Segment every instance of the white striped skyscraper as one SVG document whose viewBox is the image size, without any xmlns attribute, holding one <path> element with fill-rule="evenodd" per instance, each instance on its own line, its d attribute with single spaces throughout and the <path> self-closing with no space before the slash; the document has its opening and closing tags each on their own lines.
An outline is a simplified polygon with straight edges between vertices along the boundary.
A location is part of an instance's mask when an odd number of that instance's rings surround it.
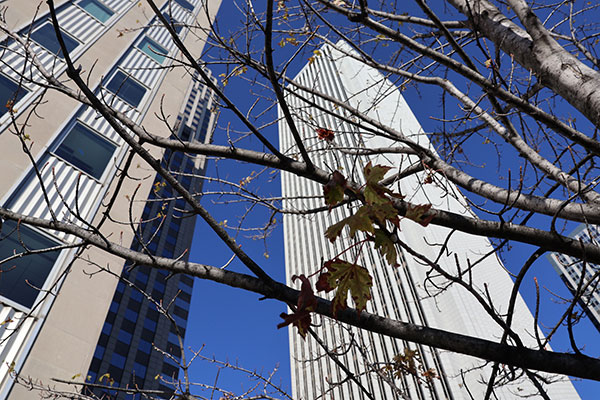
<svg viewBox="0 0 600 400">
<path fill-rule="evenodd" d="M 333 321 L 314 317 L 315 329 L 329 351 L 335 354 L 374 399 L 483 399 L 492 364 L 479 368 L 484 362 L 476 359 L 341 326 Z M 471 294 L 457 285 L 447 286 L 447 281 L 433 272 L 417 258 L 404 251 L 400 253 L 399 267 L 391 267 L 374 249 L 370 248 L 357 255 L 353 248 L 344 255 L 368 269 L 373 278 L 372 298 L 367 307 L 368 311 L 394 319 L 496 341 L 501 337 L 502 331 Z M 377 71 L 326 44 L 293 80 L 304 87 L 323 93 L 347 104 L 425 147 L 432 148 L 427 137 L 397 88 Z M 318 97 L 290 86 L 303 100 L 289 93 L 287 98 L 304 143 L 316 164 L 325 169 L 338 170 L 356 181 L 361 181 L 363 167 L 368 161 L 401 169 L 416 162 L 414 158 L 399 153 L 365 157 L 347 149 L 386 148 L 396 145 L 392 140 L 370 134 L 319 110 L 319 106 L 341 116 L 350 117 L 337 107 Z M 445 271 L 456 273 L 457 260 L 465 269 L 469 262 L 480 260 L 470 273 L 475 287 L 483 294 L 485 285 L 499 313 L 505 311 L 513 284 L 487 238 L 471 235 L 432 225 L 425 227 L 403 218 L 398 234 L 400 239 L 418 253 L 438 262 Z M 350 214 L 345 205 L 326 212 L 311 214 L 285 214 L 284 222 L 286 270 L 288 283 L 293 275 L 312 275 L 326 261 L 335 257 L 351 246 L 347 233 L 331 245 L 324 235 L 325 229 Z M 293 327 L 290 331 L 293 399 L 315 399 L 327 392 L 323 398 L 346 399 L 367 399 L 364 391 L 326 355 L 324 349 L 309 336 L 304 341 Z M 460 214 L 472 215 L 462 194 L 450 182 L 423 183 L 424 173 L 402 178 L 394 188 L 414 204 L 428 204 Z M 324 205 L 321 185 L 287 173 L 282 173 L 282 192 L 285 208 L 293 210 L 316 209 Z M 389 376 L 381 373 L 381 366 L 407 350 L 418 351 L 423 369 L 433 369 L 440 378 L 429 380 L 409 374 L 390 381 Z M 536 329 L 533 318 L 523 300 L 519 295 L 512 325 L 533 346 L 533 341 L 528 333 Z M 495 390 L 496 399 L 512 399 L 522 395 L 536 395 L 536 388 L 526 379 L 519 379 Z M 552 399 L 579 399 L 569 380 L 548 385 L 547 389 Z M 286 154 L 296 154 L 297 150 L 288 127 L 282 119 L 279 125 L 281 150 Z M 336 135 L 331 143 L 317 139 L 317 128 L 331 129 Z M 446 241 L 448 248 L 439 254 L 441 246 Z M 347 45 L 340 43 L 340 47 L 349 51 Z"/>
</svg>

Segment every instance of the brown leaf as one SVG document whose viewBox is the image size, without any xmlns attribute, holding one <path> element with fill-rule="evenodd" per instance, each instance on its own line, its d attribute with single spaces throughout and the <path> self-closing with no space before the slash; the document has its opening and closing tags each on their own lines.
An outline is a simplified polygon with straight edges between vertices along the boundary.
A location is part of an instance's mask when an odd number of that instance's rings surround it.
<svg viewBox="0 0 600 400">
<path fill-rule="evenodd" d="M 304 310 L 302 311 L 296 311 L 291 314 L 281 313 L 280 316 L 284 321 L 277 325 L 278 329 L 282 328 L 291 324 L 297 327 L 299 333 L 304 339 L 311 324 L 311 316 L 309 311 Z"/>
<path fill-rule="evenodd" d="M 343 200 L 344 196 L 344 192 L 347 186 L 347 179 L 337 170 L 332 173 L 329 181 L 323 188 L 325 203 L 331 207 L 336 205 Z"/>
<path fill-rule="evenodd" d="M 294 275 L 292 278 L 292 283 L 297 279 L 301 279 L 301 287 L 300 294 L 297 301 L 297 306 L 298 310 L 315 311 L 317 304 L 317 299 L 314 294 L 313 290 L 307 277 L 303 274 L 299 276 Z"/>
<path fill-rule="evenodd" d="M 409 204 L 405 217 L 410 219 L 426 227 L 430 223 L 434 216 L 433 214 L 426 216 L 425 215 L 430 209 L 432 205 L 431 204 L 427 204 L 415 206 Z"/>
<path fill-rule="evenodd" d="M 328 141 L 329 142 L 334 141 L 332 140 L 336 137 L 333 131 L 329 129 L 325 128 L 317 128 L 316 130 L 319 139 Z"/>
<path fill-rule="evenodd" d="M 321 275 L 327 275 L 323 278 L 319 277 L 319 280 L 324 279 L 327 281 L 319 285 L 326 291 L 337 289 L 332 304 L 333 312 L 335 315 L 338 311 L 347 307 L 347 301 L 348 293 L 350 293 L 356 308 L 359 312 L 365 309 L 367 303 L 371 298 L 370 288 L 372 287 L 372 278 L 367 269 L 356 264 L 338 259 L 334 259 L 325 263 L 324 267 L 328 270 Z"/>
<path fill-rule="evenodd" d="M 385 231 L 376 228 L 374 236 L 374 240 L 375 248 L 379 251 L 381 255 L 385 257 L 388 264 L 393 266 L 397 266 L 397 252 L 395 243 L 393 242 Z"/>
</svg>

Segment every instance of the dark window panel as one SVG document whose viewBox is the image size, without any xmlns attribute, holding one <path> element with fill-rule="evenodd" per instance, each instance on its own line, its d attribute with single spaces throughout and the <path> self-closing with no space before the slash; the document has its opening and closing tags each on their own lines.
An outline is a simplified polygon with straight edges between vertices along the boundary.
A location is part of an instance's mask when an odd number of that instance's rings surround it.
<svg viewBox="0 0 600 400">
<path fill-rule="evenodd" d="M 143 329 L 142 331 L 141 338 L 149 342 L 152 342 L 154 338 L 154 332 L 151 331 L 147 329 Z"/>
<path fill-rule="evenodd" d="M 133 333 L 136 325 L 135 322 L 124 320 L 122 322 L 121 329 L 129 333 Z"/>
<path fill-rule="evenodd" d="M 190 287 L 194 286 L 193 285 L 193 278 L 192 278 L 187 275 L 181 275 L 180 280 L 181 282 Z"/>
<path fill-rule="evenodd" d="M 120 341 L 117 341 L 114 351 L 118 354 L 126 357 L 129 352 L 130 345 Z"/>
<path fill-rule="evenodd" d="M 23 87 L 20 88 L 18 84 L 14 82 L 6 76 L 0 74 L 0 117 L 6 113 L 9 109 L 15 108 L 16 103 L 24 96 L 29 92 Z"/>
<path fill-rule="evenodd" d="M 142 85 L 138 83 L 132 78 L 120 71 L 117 71 L 113 76 L 106 87 L 110 91 L 115 94 L 123 100 L 134 107 L 137 107 L 140 103 L 147 91 Z"/>
<path fill-rule="evenodd" d="M 14 259 L 9 262 L 0 266 L 0 295 L 28 308 L 33 306 L 39 293 L 37 289 L 43 287 L 47 277 L 60 253 L 56 251 L 25 256 Z M 13 221 L 5 221 L 1 229 L 0 239 L 0 261 L 17 253 L 22 253 L 28 251 L 22 246 L 21 241 L 28 249 L 35 250 L 49 248 L 57 246 L 56 242 L 22 224 L 17 227 L 17 223 Z"/>
<path fill-rule="evenodd" d="M 64 59 L 54 28 L 50 22 L 46 22 L 31 34 L 31 38 L 40 45 L 50 52 Z M 66 48 L 69 53 L 70 54 L 80 43 L 62 31 L 62 37 Z"/>
<path fill-rule="evenodd" d="M 94 132 L 80 123 L 76 123 L 67 134 L 58 147 L 54 150 L 54 154 L 75 166 L 75 167 L 97 179 L 101 177 L 116 149 L 115 145 Z"/>
</svg>

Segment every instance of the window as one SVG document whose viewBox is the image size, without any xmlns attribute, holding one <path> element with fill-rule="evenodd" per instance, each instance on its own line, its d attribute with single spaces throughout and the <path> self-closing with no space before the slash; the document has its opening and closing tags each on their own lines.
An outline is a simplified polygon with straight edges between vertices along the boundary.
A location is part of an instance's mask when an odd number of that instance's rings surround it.
<svg viewBox="0 0 600 400">
<path fill-rule="evenodd" d="M 146 367 L 142 364 L 135 362 L 133 368 L 135 375 L 143 378 L 146 374 Z"/>
<path fill-rule="evenodd" d="M 134 107 L 137 107 L 140 103 L 146 92 L 146 88 L 145 88 L 130 77 L 121 71 L 117 71 L 112 78 L 106 87 L 108 90 L 115 94 L 123 100 Z"/>
<path fill-rule="evenodd" d="M 134 322 L 137 321 L 138 317 L 138 313 L 128 308 L 125 312 L 125 317 L 126 319 Z"/>
<path fill-rule="evenodd" d="M 122 370 L 123 369 L 125 365 L 126 359 L 125 357 L 119 354 L 115 353 L 113 353 L 110 362 L 110 364 L 117 367 Z"/>
<path fill-rule="evenodd" d="M 145 328 L 152 331 L 156 331 L 157 325 L 157 323 L 156 322 L 146 318 L 144 321 L 144 328 Z"/>
<path fill-rule="evenodd" d="M 18 85 L 6 76 L 0 74 L 0 117 L 6 113 L 15 104 L 24 96 L 29 92 Z"/>
<path fill-rule="evenodd" d="M 64 59 L 53 25 L 49 22 L 46 22 L 31 34 L 31 38 L 48 51 Z M 61 32 L 64 43 L 67 50 L 70 53 L 77 47 L 79 46 L 79 42 L 63 32 Z"/>
<path fill-rule="evenodd" d="M 194 8 L 194 6 L 186 0 L 173 0 L 173 2 L 177 4 L 183 8 L 190 12 L 192 12 Z"/>
<path fill-rule="evenodd" d="M 95 350 L 94 357 L 100 359 L 104 356 L 105 351 L 105 347 L 98 345 Z"/>
<path fill-rule="evenodd" d="M 98 0 L 82 0 L 77 4 L 83 9 L 98 20 L 103 23 L 107 21 L 115 13 L 107 7 Z"/>
<path fill-rule="evenodd" d="M 0 265 L 0 295 L 28 308 L 33 306 L 39 293 L 38 289 L 42 288 L 55 262 L 59 255 L 59 251 L 43 253 L 16 258 Z M 57 246 L 56 242 L 22 224 L 18 226 L 16 222 L 10 221 L 5 221 L 2 227 L 0 235 L 0 261 L 17 253 L 21 253 L 26 251 L 21 242 L 29 249 L 36 250 Z"/>
<path fill-rule="evenodd" d="M 165 12 L 162 14 L 165 19 L 174 29 L 177 34 L 179 34 L 183 28 L 183 25 L 178 21 L 175 18 L 171 17 L 168 13 Z"/>
<path fill-rule="evenodd" d="M 148 341 L 142 340 L 141 339 L 139 343 L 138 350 L 148 354 L 150 353 L 152 349 L 152 344 Z"/>
<path fill-rule="evenodd" d="M 119 340 L 127 344 L 130 344 L 132 339 L 132 335 L 126 331 L 120 330 L 117 337 L 118 337 Z"/>
<path fill-rule="evenodd" d="M 114 144 L 95 133 L 90 129 L 77 122 L 71 129 L 58 147 L 53 153 L 79 169 L 95 178 L 99 179 L 102 175 L 116 148 Z"/>
<path fill-rule="evenodd" d="M 164 63 L 165 57 L 168 53 L 168 51 L 154 41 L 147 37 L 144 37 L 136 46 L 147 55 L 153 59 L 160 64 Z"/>
</svg>

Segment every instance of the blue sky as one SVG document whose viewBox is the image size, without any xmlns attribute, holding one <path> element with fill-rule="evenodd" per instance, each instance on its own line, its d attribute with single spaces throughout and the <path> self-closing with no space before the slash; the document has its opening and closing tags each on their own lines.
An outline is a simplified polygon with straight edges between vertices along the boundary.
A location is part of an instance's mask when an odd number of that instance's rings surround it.
<svg viewBox="0 0 600 400">
<path fill-rule="evenodd" d="M 202 355 L 237 364 L 243 367 L 268 374 L 278 365 L 278 371 L 273 381 L 289 391 L 290 385 L 288 338 L 287 328 L 279 330 L 275 327 L 280 321 L 279 314 L 286 311 L 283 305 L 271 300 L 260 301 L 257 295 L 213 283 L 196 280 L 185 345 L 195 349 L 203 348 Z M 550 323 L 565 308 L 556 300 L 561 296 L 568 296 L 567 290 L 544 256 L 536 262 L 526 278 L 521 292 L 531 309 L 535 303 L 534 277 L 539 277 L 541 282 L 542 326 Z M 281 224 L 279 219 L 267 242 L 267 250 L 262 240 L 254 240 L 246 233 L 240 233 L 237 240 L 276 280 L 284 281 L 283 242 Z M 230 252 L 203 221 L 198 221 L 190 260 L 218 266 L 224 265 L 229 259 Z M 441 124 L 430 117 L 441 109 L 440 92 L 436 89 L 420 86 L 418 91 L 410 85 L 403 94 L 425 130 L 431 133 Z M 254 171 L 259 172 L 261 167 L 221 161 L 209 163 L 208 176 L 216 176 L 238 183 Z M 206 196 L 202 200 L 205 207 L 209 207 L 217 219 L 232 224 L 246 212 L 245 204 L 216 204 L 230 197 Z M 494 151 L 482 143 L 464 149 L 473 155 L 473 162 L 481 167 L 479 176 L 494 178 L 506 170 L 497 170 Z M 513 245 L 510 252 L 504 252 L 502 256 L 508 271 L 517 271 L 535 249 L 525 245 Z M 247 83 L 238 77 L 230 80 L 225 92 L 234 96 L 243 111 L 254 102 L 253 94 L 248 92 Z M 598 333 L 588 321 L 576 326 L 578 341 L 585 343 L 588 354 L 599 356 Z M 218 372 L 218 383 L 228 389 L 239 392 L 254 382 L 239 373 L 222 370 Z M 205 361 L 196 361 L 192 371 L 192 380 L 212 384 L 217 376 L 215 365 Z M 253 183 L 263 194 L 280 195 L 279 176 L 266 173 Z M 218 16 L 220 28 L 225 31 L 243 19 L 237 10 L 224 2 Z M 583 399 L 594 399 L 600 386 L 598 382 L 580 381 L 574 383 Z M 267 210 L 255 210 L 245 222 L 245 226 L 255 226 L 269 218 L 270 214 Z M 218 126 L 223 127 L 230 123 L 231 127 L 241 129 L 239 122 L 228 111 L 223 111 Z M 564 333 L 556 336 L 552 343 L 554 350 L 568 350 L 568 342 Z M 274 126 L 261 131 L 277 144 L 277 132 Z M 227 138 L 222 131 L 217 131 L 214 143 L 227 145 Z M 203 189 L 208 192 L 221 190 L 223 186 L 209 182 Z M 227 268 L 244 272 L 248 271 L 235 260 Z M 247 140 L 246 145 L 260 147 L 256 141 Z M 223 71 L 217 67 L 212 69 L 217 75 Z M 303 64 L 299 62 L 296 71 Z M 276 46 L 275 51 L 282 51 Z"/>
</svg>

